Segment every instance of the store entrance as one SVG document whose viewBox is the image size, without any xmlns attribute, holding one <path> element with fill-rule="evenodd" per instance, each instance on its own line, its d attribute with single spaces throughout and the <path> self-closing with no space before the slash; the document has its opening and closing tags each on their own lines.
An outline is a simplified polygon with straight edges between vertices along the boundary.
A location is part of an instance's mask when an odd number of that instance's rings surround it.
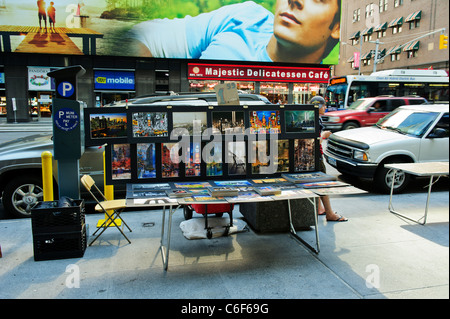
<svg viewBox="0 0 450 319">
<path fill-rule="evenodd" d="M 50 118 L 51 116 L 52 101 L 53 93 L 52 91 L 29 91 L 29 99 L 28 104 L 30 108 L 31 116 L 39 118 Z"/>
<path fill-rule="evenodd" d="M 260 87 L 260 94 L 266 96 L 271 103 L 278 104 L 285 104 L 288 102 L 288 98 L 289 92 L 288 85 L 287 83 L 269 82 L 261 82 Z"/>
<path fill-rule="evenodd" d="M 6 116 L 6 99 L 5 90 L 0 90 L 0 116 L 2 116 L 2 117 Z"/>
</svg>

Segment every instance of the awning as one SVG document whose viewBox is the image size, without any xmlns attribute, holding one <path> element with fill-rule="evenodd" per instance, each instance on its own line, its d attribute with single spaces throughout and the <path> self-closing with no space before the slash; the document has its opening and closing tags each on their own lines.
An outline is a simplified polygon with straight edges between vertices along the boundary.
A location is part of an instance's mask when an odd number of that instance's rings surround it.
<svg viewBox="0 0 450 319">
<path fill-rule="evenodd" d="M 381 49 L 383 50 L 379 50 L 378 57 L 380 59 L 386 56 L 386 49 Z"/>
<path fill-rule="evenodd" d="M 391 47 L 388 51 L 387 49 L 386 55 L 394 54 L 398 54 L 401 53 L 401 45 L 397 45 L 393 47 Z"/>
<path fill-rule="evenodd" d="M 383 23 L 382 23 L 376 26 L 374 29 L 375 32 L 381 31 L 385 31 L 387 28 L 387 24 L 388 26 L 387 22 Z"/>
<path fill-rule="evenodd" d="M 420 10 L 421 11 L 417 11 L 413 13 L 409 14 L 405 20 L 405 22 L 411 22 L 409 21 L 419 20 L 421 19 L 421 15 L 422 11 Z"/>
<path fill-rule="evenodd" d="M 356 31 L 358 32 L 354 32 L 349 38 L 351 40 L 355 39 L 359 39 L 360 37 L 360 31 Z"/>
<path fill-rule="evenodd" d="M 347 61 L 347 63 L 351 63 L 354 62 L 354 56 L 351 56 Z"/>
<path fill-rule="evenodd" d="M 367 28 L 362 31 L 362 35 L 364 36 L 367 35 L 371 35 L 373 32 L 373 27 L 369 27 L 371 28 Z"/>
<path fill-rule="evenodd" d="M 372 53 L 370 50 L 369 52 L 364 54 L 363 56 L 362 54 L 361 60 L 366 60 L 371 59 L 372 55 Z"/>
<path fill-rule="evenodd" d="M 414 51 L 419 49 L 419 46 L 420 42 L 421 41 L 418 40 L 414 41 L 410 43 L 403 48 L 403 51 Z"/>
<path fill-rule="evenodd" d="M 398 17 L 400 18 L 397 18 L 391 21 L 388 26 L 389 28 L 398 26 L 399 25 L 401 26 L 403 23 L 403 17 Z"/>
</svg>

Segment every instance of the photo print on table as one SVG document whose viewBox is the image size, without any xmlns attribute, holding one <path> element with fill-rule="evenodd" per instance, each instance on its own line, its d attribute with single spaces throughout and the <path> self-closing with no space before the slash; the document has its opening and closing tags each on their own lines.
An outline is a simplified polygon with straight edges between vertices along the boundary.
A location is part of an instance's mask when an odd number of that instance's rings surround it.
<svg viewBox="0 0 450 319">
<path fill-rule="evenodd" d="M 132 127 L 133 137 L 164 137 L 168 136 L 168 118 L 166 112 L 139 112 L 135 113 L 132 113 Z"/>
<path fill-rule="evenodd" d="M 201 176 L 201 144 L 197 142 L 195 143 L 190 143 L 186 150 L 185 167 L 185 175 L 186 177 L 197 176 Z"/>
<path fill-rule="evenodd" d="M 162 150 L 161 156 L 162 168 L 161 166 L 162 172 L 162 178 L 179 177 L 180 170 L 179 166 L 180 161 L 179 154 L 179 147 L 178 143 L 161 143 L 161 152 Z"/>
<path fill-rule="evenodd" d="M 173 134 L 180 136 L 186 136 L 201 135 L 203 131 L 207 128 L 207 112 L 173 112 Z"/>
<path fill-rule="evenodd" d="M 156 153 L 155 147 L 156 147 L 155 143 L 137 143 L 137 178 L 139 179 L 152 178 L 156 178 Z"/>
<path fill-rule="evenodd" d="M 294 139 L 294 172 L 313 171 L 317 169 L 315 166 L 315 138 L 309 139 Z"/>
<path fill-rule="evenodd" d="M 286 133 L 315 133 L 315 110 L 298 110 L 290 111 L 286 110 L 285 113 L 285 117 L 284 117 Z"/>
<path fill-rule="evenodd" d="M 250 133 L 254 134 L 277 133 L 281 133 L 280 116 L 280 111 L 250 111 Z"/>
<path fill-rule="evenodd" d="M 127 137 L 127 113 L 102 113 L 100 114 L 90 114 L 90 135 L 92 139 L 110 138 Z"/>
<path fill-rule="evenodd" d="M 244 134 L 245 130 L 244 113 L 243 111 L 213 111 L 212 114 L 212 134 Z"/>
<path fill-rule="evenodd" d="M 206 164 L 206 175 L 209 176 L 222 176 L 223 174 L 222 147 L 222 143 L 214 142 L 210 142 L 207 147 L 211 147 L 209 148 L 204 148 L 203 152 L 208 152 L 209 150 L 209 154 L 206 154 L 205 158 Z"/>
<path fill-rule="evenodd" d="M 115 180 L 131 179 L 131 156 L 130 158 L 131 153 L 130 144 L 113 144 L 111 151 L 112 152 L 111 157 L 112 179 Z"/>
<path fill-rule="evenodd" d="M 246 175 L 246 144 L 242 140 L 238 142 L 228 142 L 227 147 L 227 153 L 228 175 Z"/>
</svg>

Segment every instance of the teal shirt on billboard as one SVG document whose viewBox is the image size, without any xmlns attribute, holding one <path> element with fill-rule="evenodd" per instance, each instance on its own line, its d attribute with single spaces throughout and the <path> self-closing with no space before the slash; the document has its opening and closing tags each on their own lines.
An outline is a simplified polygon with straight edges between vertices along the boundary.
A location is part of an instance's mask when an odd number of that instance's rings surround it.
<svg viewBox="0 0 450 319">
<path fill-rule="evenodd" d="M 153 57 L 198 59 L 272 62 L 266 51 L 266 47 L 273 33 L 273 25 L 274 17 L 272 13 L 263 7 L 253 2 L 247 2 L 225 6 L 213 11 L 193 17 L 187 16 L 181 19 L 158 19 L 146 21 L 134 26 L 134 36 L 151 50 Z"/>
</svg>

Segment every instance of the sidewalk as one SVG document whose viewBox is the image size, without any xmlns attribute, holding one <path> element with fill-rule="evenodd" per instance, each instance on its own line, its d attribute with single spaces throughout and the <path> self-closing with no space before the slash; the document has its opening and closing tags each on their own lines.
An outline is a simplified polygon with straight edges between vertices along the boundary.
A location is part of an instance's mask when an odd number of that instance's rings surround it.
<svg viewBox="0 0 450 319">
<path fill-rule="evenodd" d="M 0 117 L 0 132 L 4 131 L 9 132 L 48 132 L 52 133 L 52 123 L 51 118 L 42 118 L 38 120 L 34 117 L 33 120 L 29 122 L 18 122 L 16 123 L 12 122 L 8 123 L 5 117 Z"/>
<path fill-rule="evenodd" d="M 44 298 L 57 299 L 129 299 L 188 299 L 191 303 L 205 298 L 223 302 L 230 299 L 360 299 L 449 298 L 449 209 L 448 184 L 432 192 L 427 224 L 423 226 L 407 221 L 388 212 L 389 195 L 370 194 L 332 198 L 333 209 L 349 218 L 347 223 L 326 222 L 324 217 L 319 216 L 320 252 L 317 256 L 286 233 L 258 234 L 251 230 L 220 238 L 189 240 L 184 237 L 178 225 L 184 220 L 181 209 L 173 215 L 171 246 L 168 272 L 164 271 L 159 250 L 162 214 L 160 210 L 125 212 L 123 216 L 133 231 L 126 233 L 132 243 L 128 243 L 115 228 L 107 230 L 100 239 L 86 250 L 83 258 L 66 259 L 35 262 L 33 258 L 33 243 L 30 219 L 0 220 L 0 240 L 3 256 L 0 260 L 0 299 Z M 427 193 L 423 190 L 394 196 L 396 210 L 415 216 L 423 215 Z M 104 215 L 92 214 L 86 217 L 92 235 L 97 222 Z M 301 236 L 314 243 L 314 230 L 298 232 Z M 236 207 L 233 218 L 242 218 Z M 74 287 L 74 278 L 78 278 L 79 288 Z M 181 309 L 167 309 L 178 314 Z M 197 213 L 193 218 L 201 218 Z"/>
</svg>

